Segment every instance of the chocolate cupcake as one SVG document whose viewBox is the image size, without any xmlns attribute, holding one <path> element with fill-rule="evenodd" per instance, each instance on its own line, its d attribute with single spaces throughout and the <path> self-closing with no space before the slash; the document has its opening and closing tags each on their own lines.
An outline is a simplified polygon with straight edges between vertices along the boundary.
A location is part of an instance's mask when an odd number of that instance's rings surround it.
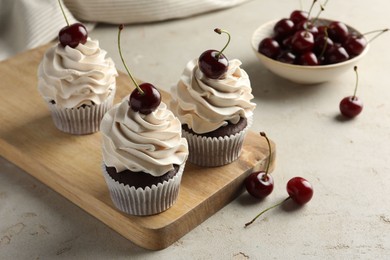
<svg viewBox="0 0 390 260">
<path fill-rule="evenodd" d="M 106 56 L 107 52 L 101 49 L 97 40 L 91 40 L 89 37 L 84 44 L 79 44 L 74 49 L 68 46 L 63 47 L 59 42 L 47 50 L 38 69 L 38 90 L 50 109 L 54 125 L 60 130 L 67 133 L 79 135 L 86 134 L 90 134 L 98 131 L 102 117 L 112 106 L 116 89 L 116 77 L 118 74 L 112 59 Z"/>
<path fill-rule="evenodd" d="M 178 84 L 172 89 L 173 97 L 170 107 L 182 123 L 183 135 L 188 141 L 189 149 L 189 156 L 188 161 L 197 165 L 209 167 L 225 165 L 234 161 L 240 156 L 245 135 L 252 123 L 253 111 L 256 105 L 250 101 L 253 97 L 249 78 L 246 72 L 240 68 L 241 62 L 236 59 L 229 61 L 229 66 L 227 71 L 222 78 L 214 79 L 209 78 L 200 71 L 197 60 L 193 60 L 188 63 L 184 71 Z"/>
<path fill-rule="evenodd" d="M 181 137 L 181 123 L 162 102 L 157 109 L 151 113 L 146 115 L 131 109 L 126 98 L 106 113 L 101 124 L 101 131 L 103 135 L 103 173 L 110 192 L 111 197 L 115 206 L 122 211 L 132 215 L 150 215 L 163 212 L 173 205 L 178 196 L 181 179 L 188 154 L 187 140 Z"/>
</svg>

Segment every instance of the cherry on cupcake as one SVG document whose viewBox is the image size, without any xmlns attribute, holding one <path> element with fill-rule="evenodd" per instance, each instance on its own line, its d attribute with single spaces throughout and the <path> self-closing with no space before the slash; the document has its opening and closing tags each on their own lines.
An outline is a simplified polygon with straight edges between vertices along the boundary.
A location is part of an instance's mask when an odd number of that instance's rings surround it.
<svg viewBox="0 0 390 260">
<path fill-rule="evenodd" d="M 260 135 L 266 139 L 268 146 L 269 155 L 267 164 L 266 169 L 265 171 L 260 171 L 251 173 L 245 180 L 244 184 L 249 194 L 256 198 L 262 199 L 269 195 L 273 190 L 274 185 L 274 181 L 272 176 L 268 173 L 271 159 L 271 153 L 272 155 L 270 142 L 268 138 L 264 132 L 260 132 Z"/>
<path fill-rule="evenodd" d="M 229 44 L 231 36 L 228 32 L 219 28 L 214 29 L 214 31 L 219 34 L 225 33 L 229 36 L 227 42 L 221 51 L 213 50 L 207 50 L 200 55 L 198 60 L 199 68 L 202 72 L 204 74 L 209 78 L 214 79 L 218 79 L 224 76 L 224 75 L 228 69 L 229 63 L 228 59 L 226 57 L 223 52 Z"/>
<path fill-rule="evenodd" d="M 356 77 L 356 81 L 355 85 L 354 94 L 351 96 L 346 97 L 342 99 L 339 105 L 340 113 L 346 117 L 351 118 L 355 117 L 359 114 L 360 114 L 363 108 L 363 103 L 361 99 L 356 96 L 357 89 L 358 85 L 358 77 L 357 66 L 355 66 L 354 69 Z"/>
<path fill-rule="evenodd" d="M 120 57 L 127 72 L 129 76 L 133 83 L 137 87 L 132 92 L 129 99 L 129 104 L 132 110 L 136 112 L 139 112 L 146 115 L 152 113 L 160 105 L 161 101 L 161 95 L 159 91 L 152 84 L 148 83 L 143 83 L 139 85 L 134 78 L 130 72 L 127 66 L 122 54 L 120 42 L 121 36 L 121 31 L 123 30 L 124 26 L 122 23 L 119 27 L 118 38 L 118 48 Z"/>
<path fill-rule="evenodd" d="M 301 177 L 295 177 L 291 179 L 287 182 L 286 189 L 289 196 L 287 198 L 280 202 L 272 206 L 267 208 L 259 213 L 258 215 L 249 222 L 245 224 L 245 228 L 246 227 L 252 224 L 255 220 L 266 212 L 272 209 L 281 205 L 287 201 L 291 199 L 293 201 L 298 205 L 303 205 L 309 202 L 313 196 L 313 188 L 311 184 L 305 179 Z"/>
<path fill-rule="evenodd" d="M 85 44 L 87 40 L 88 34 L 88 33 L 84 25 L 80 23 L 75 23 L 71 25 L 69 23 L 66 16 L 61 3 L 61 0 L 58 0 L 61 10 L 67 24 L 67 26 L 63 27 L 60 31 L 58 37 L 60 44 L 64 47 L 68 46 L 72 48 L 76 48 L 80 43 Z"/>
</svg>

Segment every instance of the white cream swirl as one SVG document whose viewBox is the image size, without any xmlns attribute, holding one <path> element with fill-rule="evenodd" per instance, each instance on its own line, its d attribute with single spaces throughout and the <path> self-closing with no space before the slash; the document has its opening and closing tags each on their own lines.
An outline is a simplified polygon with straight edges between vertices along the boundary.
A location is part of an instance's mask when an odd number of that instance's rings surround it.
<svg viewBox="0 0 390 260">
<path fill-rule="evenodd" d="M 121 103 L 116 105 L 106 113 L 101 122 L 101 130 L 103 137 L 103 160 L 106 166 L 113 167 L 119 172 L 127 169 L 134 172 L 141 171 L 146 172 L 154 176 L 160 176 L 173 169 L 174 164 L 179 165 L 183 164 L 186 160 L 188 156 L 188 145 L 186 139 L 181 137 L 181 123 L 167 107 L 163 101 L 158 108 L 150 114 L 146 115 L 133 111 L 129 106 L 127 97 Z"/>
<path fill-rule="evenodd" d="M 170 105 L 171 110 L 175 113 L 183 124 L 187 124 L 190 129 L 199 134 L 210 132 L 228 124 L 228 122 L 235 124 L 240 120 L 240 117 L 247 118 L 253 115 L 253 111 L 256 105 L 250 100 L 253 99 L 251 86 L 249 78 L 246 72 L 240 68 L 241 62 L 236 59 L 230 60 L 228 70 L 224 78 L 220 79 L 209 79 L 199 70 L 196 59 L 189 62 L 183 72 L 180 80 L 177 85 L 172 90 L 173 99 Z"/>
<path fill-rule="evenodd" d="M 58 43 L 47 50 L 38 68 L 38 90 L 47 102 L 55 102 L 59 107 L 66 108 L 73 108 L 78 107 L 84 104 L 102 104 L 116 87 L 116 81 L 115 77 L 119 75 L 111 58 L 106 58 L 107 52 L 99 48 L 99 41 L 88 38 L 86 44 L 80 44 L 75 48 L 70 48 L 69 46 L 63 47 Z"/>
</svg>

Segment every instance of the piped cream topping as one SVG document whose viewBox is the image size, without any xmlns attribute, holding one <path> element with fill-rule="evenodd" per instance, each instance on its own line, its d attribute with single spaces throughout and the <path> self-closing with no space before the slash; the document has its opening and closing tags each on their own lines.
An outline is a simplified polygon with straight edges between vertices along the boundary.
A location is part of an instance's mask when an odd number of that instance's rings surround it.
<svg viewBox="0 0 390 260">
<path fill-rule="evenodd" d="M 88 105 L 93 104 L 102 104 L 116 87 L 116 81 L 115 77 L 119 75 L 111 58 L 106 57 L 107 52 L 101 49 L 97 40 L 92 40 L 88 38 L 86 44 L 79 44 L 75 49 L 67 46 L 65 48 L 57 44 L 48 49 L 44 55 L 43 59 L 38 68 L 38 90 L 47 102 L 55 102 L 59 107 L 66 108 L 76 108 L 84 104 Z"/>
<path fill-rule="evenodd" d="M 169 106 L 183 124 L 187 124 L 190 129 L 199 134 L 210 132 L 228 124 L 229 122 L 235 124 L 239 121 L 241 117 L 246 118 L 251 117 L 256 106 L 251 100 L 253 99 L 252 90 L 249 77 L 245 71 L 240 68 L 241 62 L 236 59 L 230 60 L 228 70 L 224 78 L 220 79 L 212 79 L 208 78 L 201 72 L 196 59 L 189 62 L 183 72 L 179 82 L 172 90 L 173 99 Z"/>
<path fill-rule="evenodd" d="M 183 164 L 186 160 L 188 156 L 188 145 L 186 139 L 181 137 L 181 123 L 167 107 L 165 103 L 161 102 L 160 106 L 150 114 L 146 115 L 133 111 L 129 106 L 127 97 L 121 103 L 116 105 L 105 114 L 101 123 L 101 131 L 103 135 L 103 160 L 106 166 L 115 167 L 118 173 L 127 169 L 134 172 L 143 171 L 155 176 L 160 176 L 173 169 L 174 164 L 179 165 Z"/>
</svg>

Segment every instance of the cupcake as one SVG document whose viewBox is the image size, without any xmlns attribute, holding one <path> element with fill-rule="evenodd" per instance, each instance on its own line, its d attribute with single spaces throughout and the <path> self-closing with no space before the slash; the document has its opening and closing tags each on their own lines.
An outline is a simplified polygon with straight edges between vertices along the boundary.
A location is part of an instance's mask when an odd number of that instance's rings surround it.
<svg viewBox="0 0 390 260">
<path fill-rule="evenodd" d="M 188 147 L 186 139 L 182 138 L 180 122 L 162 101 L 152 113 L 144 114 L 139 111 L 135 111 L 129 104 L 128 97 L 106 113 L 101 123 L 101 130 L 103 138 L 103 172 L 113 203 L 117 208 L 126 213 L 139 216 L 156 214 L 164 211 L 173 205 L 177 198 L 186 160 L 188 156 Z"/>
<path fill-rule="evenodd" d="M 108 109 L 112 107 L 116 88 L 116 77 L 118 74 L 114 64 L 111 58 L 106 57 L 107 52 L 100 48 L 98 41 L 87 38 L 85 43 L 72 47 L 58 43 L 47 50 L 38 68 L 38 90 L 50 109 L 53 121 L 56 127 L 60 130 L 67 133 L 79 135 L 93 133 L 99 130 L 100 123 L 103 116 Z"/>
<path fill-rule="evenodd" d="M 251 102 L 252 97 L 250 80 L 246 72 L 240 68 L 241 62 L 236 59 L 230 60 L 227 70 L 222 77 L 215 79 L 208 77 L 199 69 L 198 60 L 196 59 L 189 62 L 183 72 L 180 80 L 177 85 L 172 88 L 172 100 L 170 104 L 170 108 L 182 123 L 183 135 L 187 140 L 189 145 L 189 156 L 188 161 L 196 165 L 208 167 L 225 165 L 235 161 L 240 155 L 244 138 L 248 130 L 252 123 L 253 111 L 256 105 Z"/>
</svg>

